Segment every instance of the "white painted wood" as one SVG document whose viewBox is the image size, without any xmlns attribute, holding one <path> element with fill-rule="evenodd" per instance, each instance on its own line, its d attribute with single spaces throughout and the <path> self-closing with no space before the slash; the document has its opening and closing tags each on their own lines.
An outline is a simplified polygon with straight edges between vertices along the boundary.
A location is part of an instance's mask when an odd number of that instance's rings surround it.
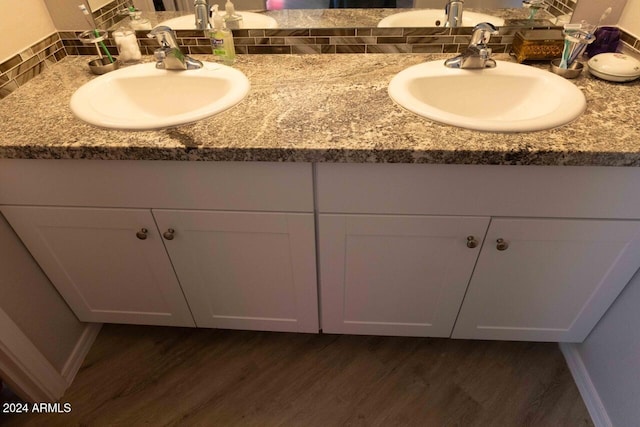
<svg viewBox="0 0 640 427">
<path fill-rule="evenodd" d="M 323 213 L 406 214 L 547 217 L 606 218 L 640 219 L 640 199 L 637 195 L 640 184 L 640 168 L 624 167 L 576 167 L 461 165 L 406 164 L 341 164 L 321 163 L 316 165 L 317 177 L 317 210 Z"/>
<path fill-rule="evenodd" d="M 180 326 L 194 326 L 193 320 L 149 211 L 139 210 L 78 208 L 28 207 L 4 206 L 1 210 L 41 267 L 80 320 L 90 322 L 133 323 Z M 148 229 L 148 239 L 139 241 L 135 233 L 143 228 Z"/>
<path fill-rule="evenodd" d="M 316 282 L 314 220 L 311 214 L 153 210 L 159 229 L 163 232 L 170 228 L 175 229 L 175 239 L 164 241 L 198 326 L 205 327 L 318 333 L 317 288 Z"/>
<path fill-rule="evenodd" d="M 589 374 L 576 347 L 576 344 L 566 343 L 560 343 L 560 348 L 564 356 L 566 362 L 593 422 L 596 427 L 614 427 L 603 404 L 597 389 L 593 383 Z"/>
<path fill-rule="evenodd" d="M 319 215 L 319 246 L 320 284 L 322 307 L 322 327 L 324 332 L 336 333 L 449 337 L 489 222 L 489 218 L 454 217 L 398 216 L 337 215 Z M 478 240 L 478 246 L 472 249 L 467 247 L 467 238 L 470 234 Z"/>
<path fill-rule="evenodd" d="M 34 402 L 52 402 L 61 398 L 68 385 L 62 376 L 40 352 L 4 311 L 0 308 L 0 373 L 5 381 L 24 399 Z"/>
<path fill-rule="evenodd" d="M 492 220 L 452 336 L 457 338 L 542 341 L 582 342 L 636 271 L 640 254 L 640 221 L 624 221 L 498 218 Z M 509 245 L 508 250 L 498 251 L 495 241 L 502 237 Z"/>
<path fill-rule="evenodd" d="M 72 352 L 66 362 L 61 372 L 62 377 L 64 378 L 68 385 L 71 385 L 85 358 L 91 348 L 101 329 L 102 324 L 98 323 L 87 323 L 82 334 L 76 344 Z"/>
<path fill-rule="evenodd" d="M 198 209 L 264 211 L 313 212 L 313 190 L 311 165 L 303 163 L 154 161 L 80 160 L 34 160 L 0 159 L 0 204 L 99 207 Z"/>
<path fill-rule="evenodd" d="M 61 371 L 84 331 L 84 324 L 80 322 L 64 300 L 38 265 L 4 217 L 0 213 L 0 306 L 5 312 L 53 366 L 56 370 Z"/>
</svg>

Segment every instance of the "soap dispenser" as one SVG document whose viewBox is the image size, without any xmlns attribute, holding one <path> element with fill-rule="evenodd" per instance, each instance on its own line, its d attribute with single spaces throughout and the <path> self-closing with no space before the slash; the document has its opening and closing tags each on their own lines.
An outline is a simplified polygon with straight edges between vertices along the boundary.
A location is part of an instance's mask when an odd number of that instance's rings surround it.
<svg viewBox="0 0 640 427">
<path fill-rule="evenodd" d="M 225 6 L 225 10 L 226 12 L 223 18 L 228 29 L 238 29 L 243 28 L 243 17 L 235 11 L 234 5 L 231 0 L 227 0 Z"/>
<path fill-rule="evenodd" d="M 151 30 L 152 26 L 150 20 L 145 18 L 141 18 L 142 12 L 136 8 L 132 6 L 127 9 L 131 20 L 130 25 L 131 29 L 135 31 L 136 30 Z"/>
<path fill-rule="evenodd" d="M 213 53 L 216 61 L 221 62 L 227 65 L 231 65 L 235 59 L 235 50 L 232 32 L 225 25 L 223 17 L 218 13 L 218 6 L 217 4 L 212 7 L 213 13 L 213 24 L 209 36 L 212 45 Z"/>
</svg>

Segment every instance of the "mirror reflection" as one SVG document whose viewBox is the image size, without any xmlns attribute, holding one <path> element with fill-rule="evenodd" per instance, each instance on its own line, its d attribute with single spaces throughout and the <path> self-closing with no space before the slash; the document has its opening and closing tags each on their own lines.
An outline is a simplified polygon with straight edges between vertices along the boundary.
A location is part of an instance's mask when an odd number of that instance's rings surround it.
<svg viewBox="0 0 640 427">
<path fill-rule="evenodd" d="M 547 26 L 555 24 L 556 17 L 544 8 L 538 10 L 532 15 L 532 10 L 522 6 L 522 0 L 467 0 L 463 1 L 445 0 L 236 0 L 232 0 L 237 12 L 243 19 L 241 28 L 250 29 L 289 28 L 342 28 L 365 27 L 471 27 L 480 22 L 490 22 L 499 26 L 506 25 Z M 151 21 L 152 25 L 167 25 L 175 29 L 196 29 L 193 0 L 136 0 L 135 5 L 143 11 L 143 16 Z M 209 5 L 218 4 L 223 14 L 226 0 L 209 0 Z M 447 7 L 448 13 L 444 11 L 447 4 L 455 4 L 460 6 Z M 456 16 L 452 11 L 459 12 Z"/>
<path fill-rule="evenodd" d="M 271 10 L 292 9 L 322 9 L 345 8 L 429 8 L 444 9 L 448 0 L 238 0 L 233 2 L 238 10 L 261 9 Z M 193 11 L 193 0 L 153 0 L 140 3 L 139 7 L 144 10 L 151 11 Z M 465 6 L 473 8 L 518 8 L 522 6 L 522 0 L 464 0 Z M 224 2 L 213 0 L 210 4 L 219 4 L 220 10 L 224 10 Z M 91 0 L 97 2 L 103 2 L 106 0 Z"/>
</svg>

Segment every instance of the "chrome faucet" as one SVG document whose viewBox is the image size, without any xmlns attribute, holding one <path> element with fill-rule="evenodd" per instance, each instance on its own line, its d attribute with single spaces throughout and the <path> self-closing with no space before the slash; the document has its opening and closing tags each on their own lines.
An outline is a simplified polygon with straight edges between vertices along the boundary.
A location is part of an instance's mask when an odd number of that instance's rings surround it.
<svg viewBox="0 0 640 427">
<path fill-rule="evenodd" d="M 462 26 L 462 20 L 464 0 L 449 0 L 445 6 L 446 21 L 444 26 L 453 28 Z"/>
<path fill-rule="evenodd" d="M 445 61 L 444 65 L 450 68 L 473 69 L 494 68 L 496 64 L 495 60 L 491 59 L 491 49 L 487 47 L 491 35 L 499 33 L 495 26 L 487 22 L 483 22 L 475 26 L 473 32 L 470 43 L 465 52 L 453 58 L 450 58 Z"/>
<path fill-rule="evenodd" d="M 156 68 L 170 70 L 179 70 L 198 69 L 203 67 L 203 63 L 182 53 L 178 44 L 175 32 L 170 27 L 164 26 L 159 26 L 154 28 L 151 32 L 146 35 L 150 38 L 156 38 L 161 47 L 154 51 L 154 55 L 156 59 Z"/>
<path fill-rule="evenodd" d="M 194 5 L 194 9 L 195 23 L 196 29 L 204 30 L 209 27 L 209 11 L 210 9 L 208 0 L 195 0 Z"/>
</svg>

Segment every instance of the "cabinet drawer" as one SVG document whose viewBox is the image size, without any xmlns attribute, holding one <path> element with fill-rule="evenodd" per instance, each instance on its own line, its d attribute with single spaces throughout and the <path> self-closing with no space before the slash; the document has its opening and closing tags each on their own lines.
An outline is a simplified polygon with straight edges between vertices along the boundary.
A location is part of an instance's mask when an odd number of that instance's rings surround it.
<svg viewBox="0 0 640 427">
<path fill-rule="evenodd" d="M 324 164 L 317 164 L 316 176 L 317 184 L 317 210 L 323 213 L 415 214 L 444 215 L 603 218 L 616 218 L 633 219 L 640 218 L 640 200 L 637 196 L 637 190 L 640 186 L 640 168 L 588 167 L 504 166 L 478 165 L 386 164 Z"/>
<path fill-rule="evenodd" d="M 204 209 L 259 211 L 313 212 L 312 168 L 310 164 L 300 163 L 238 162 L 143 161 L 89 160 L 0 160 L 0 204 L 114 207 Z"/>
</svg>

